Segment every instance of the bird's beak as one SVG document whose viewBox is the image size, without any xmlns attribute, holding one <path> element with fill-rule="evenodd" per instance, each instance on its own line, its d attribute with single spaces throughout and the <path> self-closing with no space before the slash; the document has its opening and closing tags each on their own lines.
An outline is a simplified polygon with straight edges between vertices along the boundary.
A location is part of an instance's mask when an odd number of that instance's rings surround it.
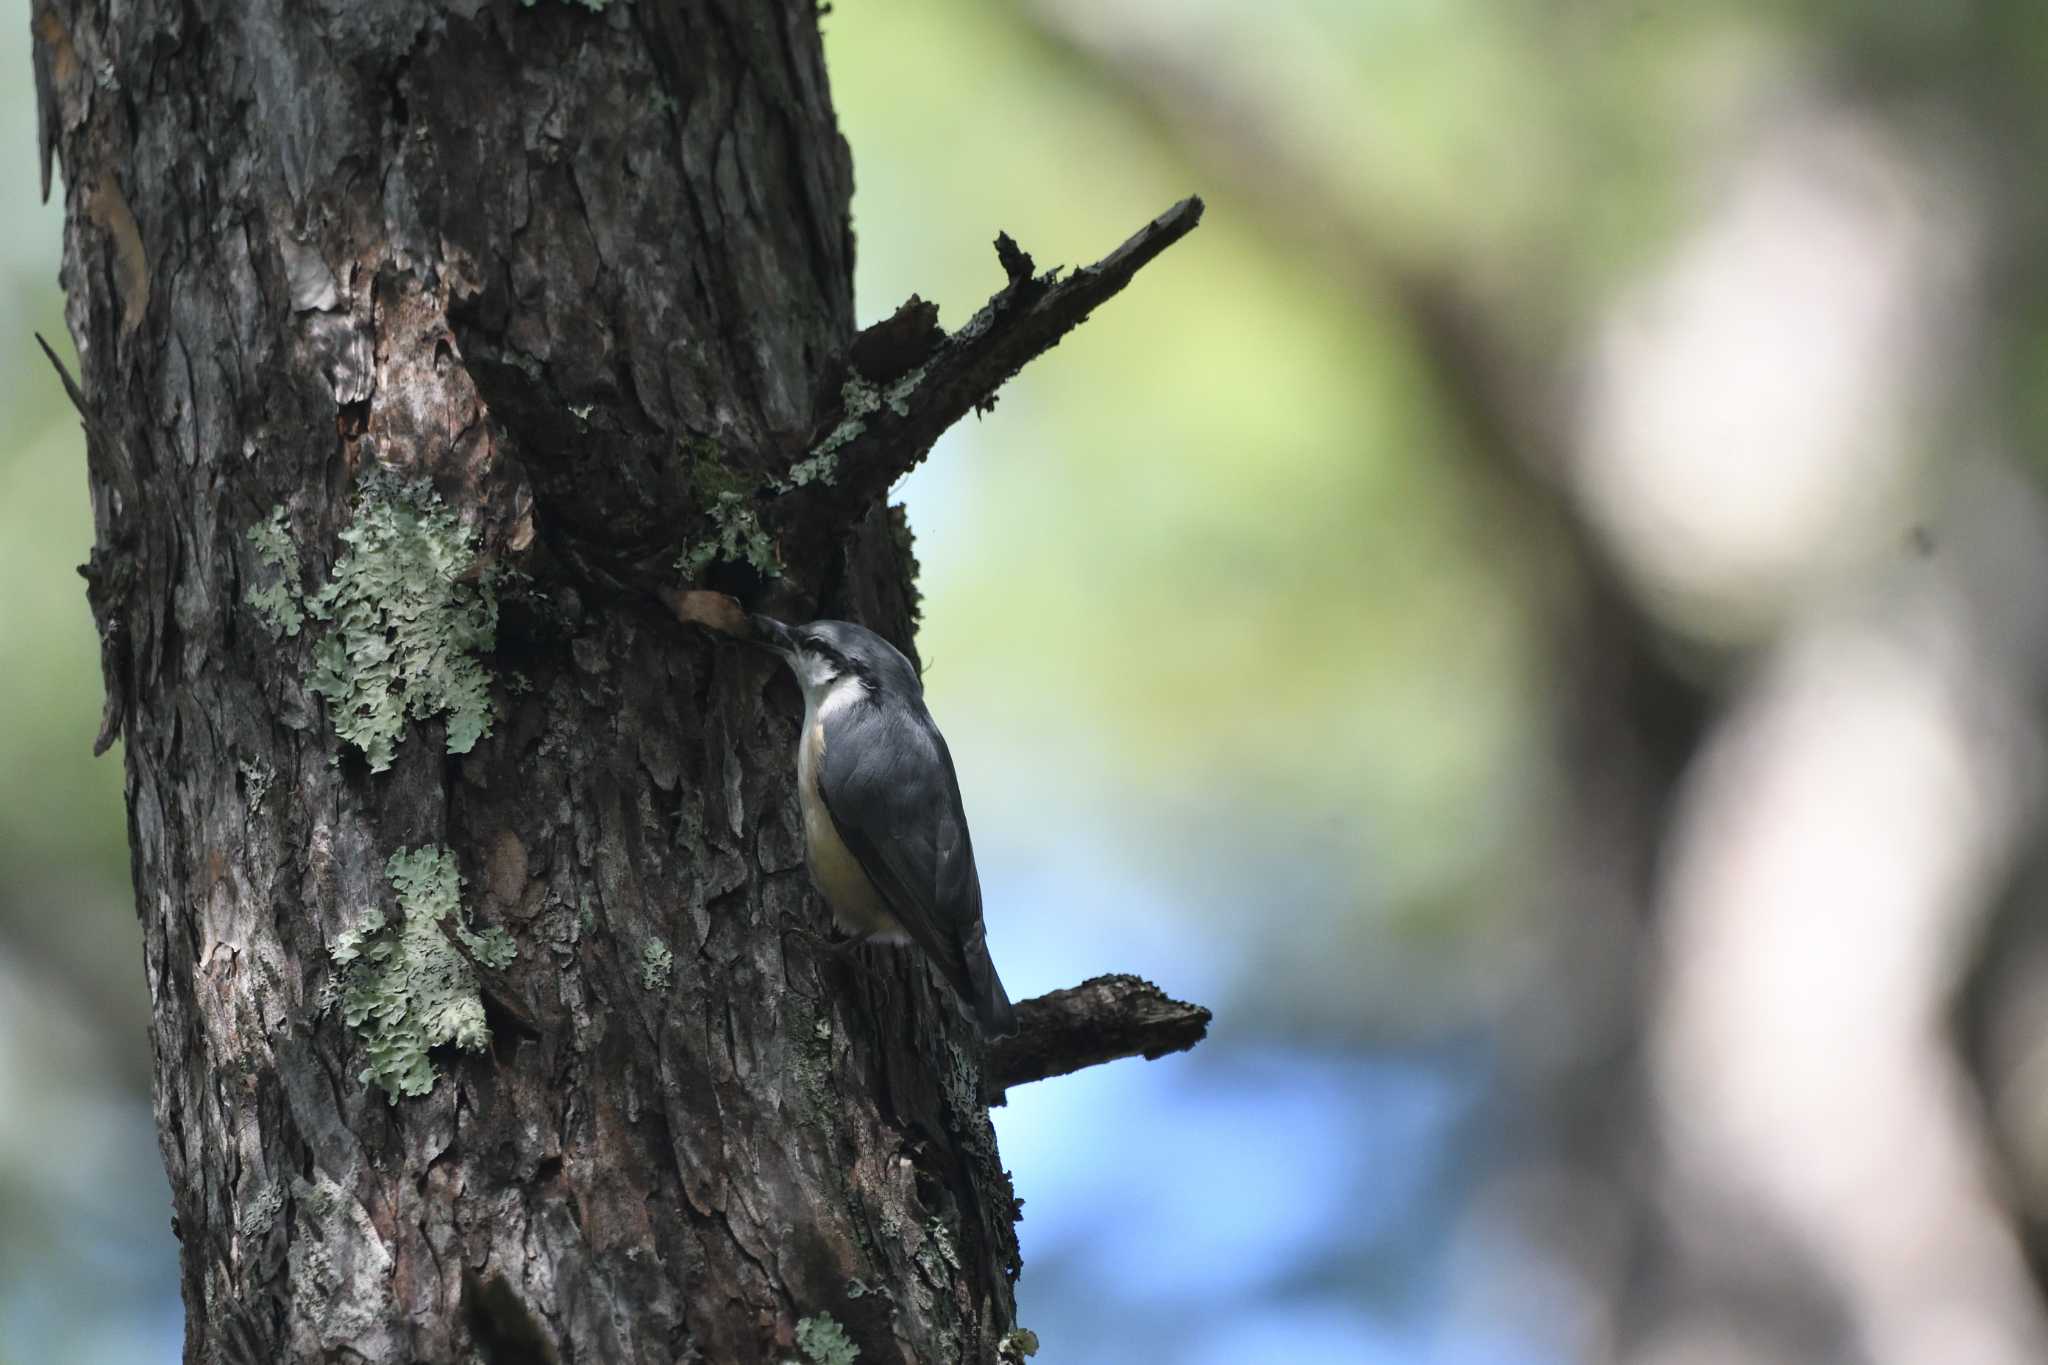
<svg viewBox="0 0 2048 1365">
<path fill-rule="evenodd" d="M 797 640 L 789 627 L 778 621 L 762 615 L 749 615 L 748 620 L 753 629 L 752 643 L 775 652 L 786 660 L 793 661 L 797 651 Z"/>
</svg>

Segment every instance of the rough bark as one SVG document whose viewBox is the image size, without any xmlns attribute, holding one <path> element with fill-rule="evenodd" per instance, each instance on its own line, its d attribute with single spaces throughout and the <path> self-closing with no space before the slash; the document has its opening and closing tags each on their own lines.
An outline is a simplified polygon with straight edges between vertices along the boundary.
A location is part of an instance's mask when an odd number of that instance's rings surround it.
<svg viewBox="0 0 2048 1365">
<path fill-rule="evenodd" d="M 910 651 L 915 564 L 883 481 L 842 487 L 827 457 L 856 438 L 862 361 L 889 349 L 855 347 L 847 150 L 836 129 L 810 4 L 753 1 L 39 0 L 32 13 L 45 155 L 61 152 L 67 209 L 65 275 L 98 530 L 88 594 L 105 644 L 106 742 L 123 735 L 136 904 L 145 930 L 158 1119 L 182 1246 L 188 1361 L 779 1361 L 828 1314 L 867 1360 L 993 1360 L 1013 1319 L 1016 1205 L 987 1118 L 973 1027 L 914 954 L 820 952 L 790 783 L 794 688 L 765 659 L 679 627 L 649 594 L 678 564 L 795 615 L 860 619 Z M 487 1050 L 430 1051 L 438 1079 L 396 1103 L 368 1083 L 353 953 L 377 920 L 424 924 L 392 855 L 450 850 L 463 876 L 462 909 L 441 924 L 444 976 L 467 983 L 492 1030 Z M 419 583 L 349 575 L 372 559 L 375 517 L 459 517 L 413 666 L 377 662 L 404 648 Z M 386 753 L 360 735 L 394 678 L 416 713 L 401 716 Z M 430 681 L 484 679 L 468 701 L 432 699 Z M 1005 354 L 1009 367 L 970 403 L 1058 335 Z"/>
</svg>

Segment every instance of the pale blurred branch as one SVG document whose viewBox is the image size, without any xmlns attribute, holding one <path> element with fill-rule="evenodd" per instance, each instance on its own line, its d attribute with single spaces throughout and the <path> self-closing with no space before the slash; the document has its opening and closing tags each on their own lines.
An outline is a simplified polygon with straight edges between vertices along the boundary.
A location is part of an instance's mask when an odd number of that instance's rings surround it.
<svg viewBox="0 0 2048 1365">
<path fill-rule="evenodd" d="M 88 599 L 99 627 L 104 691 L 102 718 L 91 750 L 95 757 L 103 755 L 120 735 L 126 715 L 125 675 L 129 640 L 123 611 L 135 572 L 123 512 L 135 506 L 139 495 L 125 459 L 113 458 L 112 445 L 118 439 L 92 409 L 82 389 L 47 340 L 37 332 L 36 341 L 55 370 L 67 396 L 80 417 L 86 440 L 88 464 L 95 478 L 114 491 L 114 547 L 92 546 L 88 562 L 77 570 L 86 581 Z"/>
<path fill-rule="evenodd" d="M 1202 174 L 1233 191 L 1233 210 L 1254 216 L 1261 232 L 1310 254 L 1334 288 L 1353 297 L 1361 314 L 1396 305 L 1447 413 L 1465 433 L 1493 501 L 1513 509 L 1507 529 L 1533 550 L 1563 554 L 1569 571 L 1564 590 L 1536 603 L 1554 613 L 1566 646 L 1557 661 L 1567 673 L 1598 672 L 1603 681 L 1574 676 L 1562 680 L 1565 693 L 1591 698 L 1589 712 L 1602 735 L 1626 723 L 1633 751 L 1643 751 L 1668 787 L 1697 744 L 1711 702 L 1697 678 L 1674 664 L 1664 632 L 1634 597 L 1561 481 L 1571 449 L 1568 384 L 1563 355 L 1550 339 L 1520 339 L 1506 314 L 1465 281 L 1482 273 L 1476 263 L 1416 260 L 1358 205 L 1374 195 L 1344 192 L 1304 155 L 1263 101 L 1226 88 L 1208 64 L 1194 62 L 1146 25 L 1118 26 L 1114 42 L 1090 18 L 1092 7 L 1040 0 L 1021 9 L 1037 34 L 1164 126 Z M 1596 754 L 1576 749 L 1572 757 L 1591 760 Z"/>
</svg>

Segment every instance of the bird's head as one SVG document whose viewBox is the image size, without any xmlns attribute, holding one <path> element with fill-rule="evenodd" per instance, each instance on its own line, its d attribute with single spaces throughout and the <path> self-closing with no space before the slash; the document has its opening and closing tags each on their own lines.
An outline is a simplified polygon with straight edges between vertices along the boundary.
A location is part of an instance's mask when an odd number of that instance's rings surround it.
<svg viewBox="0 0 2048 1365">
<path fill-rule="evenodd" d="M 913 666 L 896 648 L 867 628 L 845 621 L 823 620 L 793 627 L 757 614 L 751 618 L 757 641 L 783 658 L 794 673 L 808 700 L 820 700 L 844 682 L 857 684 L 870 695 L 904 693 L 914 697 L 921 694 L 921 683 Z"/>
</svg>

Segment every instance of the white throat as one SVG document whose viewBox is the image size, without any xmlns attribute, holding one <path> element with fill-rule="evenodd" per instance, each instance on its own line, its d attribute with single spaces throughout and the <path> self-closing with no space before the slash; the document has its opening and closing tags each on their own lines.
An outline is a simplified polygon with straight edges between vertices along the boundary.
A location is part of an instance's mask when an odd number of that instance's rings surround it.
<svg viewBox="0 0 2048 1365">
<path fill-rule="evenodd" d="M 866 689 L 857 677 L 850 673 L 829 677 L 808 677 L 804 678 L 805 724 L 806 731 L 819 720 L 829 720 L 866 696 Z"/>
</svg>

